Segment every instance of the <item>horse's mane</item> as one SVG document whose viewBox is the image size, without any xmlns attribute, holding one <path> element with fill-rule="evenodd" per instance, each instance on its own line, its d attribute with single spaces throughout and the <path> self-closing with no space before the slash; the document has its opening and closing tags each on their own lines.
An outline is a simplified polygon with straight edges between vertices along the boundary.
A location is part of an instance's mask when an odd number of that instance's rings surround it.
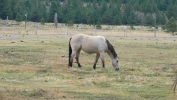
<svg viewBox="0 0 177 100">
<path fill-rule="evenodd" d="M 112 54 L 115 59 L 117 57 L 117 55 L 114 48 L 106 38 L 106 44 L 107 42 L 108 49 Z"/>
</svg>

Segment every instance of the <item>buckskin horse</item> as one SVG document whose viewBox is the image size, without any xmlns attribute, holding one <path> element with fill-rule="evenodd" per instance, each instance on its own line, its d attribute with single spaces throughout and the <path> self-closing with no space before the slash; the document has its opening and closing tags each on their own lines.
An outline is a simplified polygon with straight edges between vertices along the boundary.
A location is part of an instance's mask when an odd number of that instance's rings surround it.
<svg viewBox="0 0 177 100">
<path fill-rule="evenodd" d="M 80 67 L 81 69 L 81 63 L 80 65 L 79 59 L 80 51 L 82 50 L 87 53 L 89 54 L 93 54 L 96 53 L 96 58 L 94 63 L 93 68 L 96 69 L 96 64 L 99 58 L 101 58 L 103 68 L 105 68 L 104 56 L 107 52 L 112 61 L 112 64 L 115 70 L 119 70 L 118 62 L 118 58 L 114 48 L 106 38 L 102 36 L 91 36 L 83 34 L 78 34 L 73 36 L 72 36 L 69 41 L 69 62 L 68 67 L 72 67 L 73 59 L 76 55 L 76 60 L 79 68 Z"/>
</svg>

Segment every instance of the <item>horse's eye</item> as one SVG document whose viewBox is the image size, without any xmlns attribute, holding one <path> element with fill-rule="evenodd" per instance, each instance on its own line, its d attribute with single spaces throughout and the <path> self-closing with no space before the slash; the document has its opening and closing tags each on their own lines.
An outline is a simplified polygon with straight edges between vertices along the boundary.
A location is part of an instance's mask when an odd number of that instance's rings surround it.
<svg viewBox="0 0 177 100">
<path fill-rule="evenodd" d="M 118 64 L 118 61 L 117 62 Z"/>
</svg>

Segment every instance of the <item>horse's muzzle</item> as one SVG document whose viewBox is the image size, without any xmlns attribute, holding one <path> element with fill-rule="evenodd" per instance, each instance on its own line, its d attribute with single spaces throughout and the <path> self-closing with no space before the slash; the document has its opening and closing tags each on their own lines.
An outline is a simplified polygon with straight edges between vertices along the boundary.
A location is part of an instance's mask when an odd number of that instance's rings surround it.
<svg viewBox="0 0 177 100">
<path fill-rule="evenodd" d="M 120 69 L 118 68 L 114 69 L 117 71 Z"/>
</svg>

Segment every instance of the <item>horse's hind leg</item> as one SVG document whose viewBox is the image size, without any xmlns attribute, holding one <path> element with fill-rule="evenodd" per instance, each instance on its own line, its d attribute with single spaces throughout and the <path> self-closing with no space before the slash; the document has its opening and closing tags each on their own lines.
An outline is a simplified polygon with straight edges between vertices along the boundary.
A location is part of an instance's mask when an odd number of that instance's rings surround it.
<svg viewBox="0 0 177 100">
<path fill-rule="evenodd" d="M 76 53 L 77 52 L 73 51 L 70 57 L 69 66 L 72 67 L 73 61 L 73 59 L 76 54 Z"/>
<path fill-rule="evenodd" d="M 80 65 L 79 58 L 81 49 L 79 49 L 76 54 L 76 60 L 79 68 L 83 67 Z"/>
<path fill-rule="evenodd" d="M 95 60 L 95 62 L 93 68 L 96 69 L 96 64 L 100 56 L 101 55 L 97 53 Z"/>
</svg>

